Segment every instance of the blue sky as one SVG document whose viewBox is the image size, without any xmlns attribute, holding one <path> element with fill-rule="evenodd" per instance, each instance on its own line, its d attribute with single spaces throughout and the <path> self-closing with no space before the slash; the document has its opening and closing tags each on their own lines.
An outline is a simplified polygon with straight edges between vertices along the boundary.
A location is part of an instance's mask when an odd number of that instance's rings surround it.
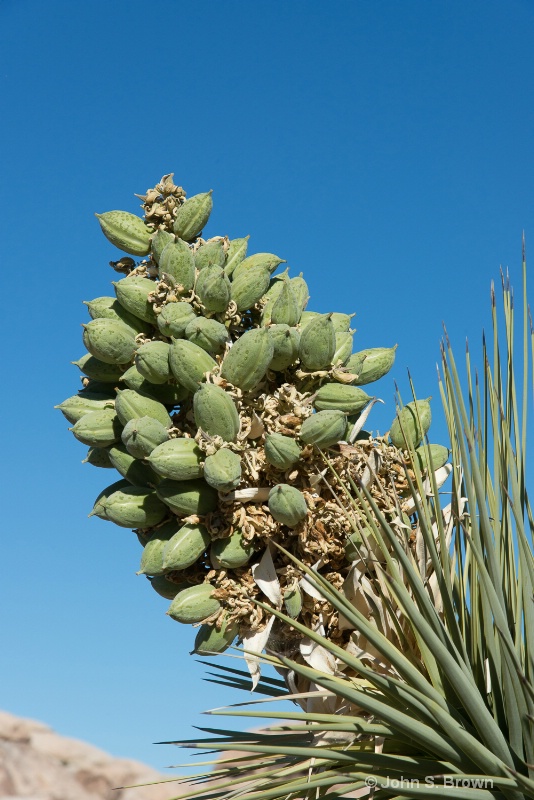
<svg viewBox="0 0 534 800">
<path fill-rule="evenodd" d="M 0 708 L 42 719 L 66 735 L 86 739 L 118 755 L 141 759 L 159 768 L 178 759 L 173 749 L 153 747 L 152 741 L 192 736 L 192 725 L 202 723 L 199 710 L 238 699 L 202 681 L 203 670 L 188 656 L 194 633 L 165 617 L 166 606 L 136 573 L 141 550 L 130 532 L 87 516 L 97 493 L 110 481 L 100 471 L 80 463 L 85 453 L 53 406 L 77 391 L 79 375 L 70 362 L 82 356 L 81 327 L 88 317 L 81 301 L 111 293 L 109 263 L 118 253 L 101 234 L 93 213 L 120 208 L 137 213 L 140 194 L 171 170 L 190 195 L 213 189 L 214 209 L 206 235 L 250 236 L 250 252 L 270 251 L 286 259 L 294 276 L 303 270 L 310 287 L 312 310 L 356 312 L 356 348 L 398 345 L 396 367 L 376 388 L 386 405 L 377 409 L 373 426 L 385 432 L 394 416 L 394 378 L 406 396 L 408 367 L 420 397 L 434 395 L 435 441 L 443 434 L 435 377 L 443 320 L 460 358 L 466 335 L 477 349 L 482 328 L 489 325 L 489 285 L 507 265 L 519 290 L 522 231 L 534 239 L 534 111 L 532 102 L 534 6 L 526 0 L 449 0 L 255 1 L 209 0 L 197 3 L 127 0 L 81 2 L 6 0 L 0 5 L 0 76 L 2 88 L 3 269 L 1 274 L 3 397 L 3 552 L 0 561 L 0 608 L 2 635 Z"/>
</svg>

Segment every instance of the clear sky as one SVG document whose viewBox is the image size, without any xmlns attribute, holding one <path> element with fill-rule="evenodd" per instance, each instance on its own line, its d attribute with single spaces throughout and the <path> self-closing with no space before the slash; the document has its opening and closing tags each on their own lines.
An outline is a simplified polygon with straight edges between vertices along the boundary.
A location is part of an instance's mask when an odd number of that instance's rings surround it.
<svg viewBox="0 0 534 800">
<path fill-rule="evenodd" d="M 441 440 L 436 370 L 443 319 L 460 356 L 467 336 L 475 344 L 489 321 L 489 284 L 506 265 L 519 289 L 522 230 L 534 241 L 534 60 L 534 6 L 530 0 L 328 0 L 266 0 L 138 1 L 1 0 L 0 37 L 3 268 L 2 273 L 2 555 L 0 559 L 1 673 L 0 708 L 44 720 L 65 735 L 81 737 L 118 755 L 139 758 L 158 767 L 183 759 L 173 749 L 153 747 L 152 741 L 191 736 L 200 711 L 238 698 L 202 681 L 203 670 L 187 655 L 195 633 L 165 616 L 166 605 L 136 573 L 141 549 L 130 532 L 86 515 L 110 474 L 80 463 L 85 453 L 54 406 L 78 390 L 78 370 L 69 363 L 83 355 L 80 324 L 88 319 L 82 301 L 111 293 L 109 261 L 119 254 L 101 234 L 93 213 L 116 209 L 139 212 L 134 192 L 142 193 L 170 171 L 190 195 L 213 189 L 214 209 L 206 235 L 250 236 L 250 252 L 270 251 L 286 259 L 294 276 L 303 270 L 311 291 L 311 310 L 356 312 L 356 349 L 399 344 L 395 369 L 375 387 L 387 405 L 375 409 L 374 428 L 385 432 L 394 416 L 394 377 L 406 396 L 408 367 L 420 397 L 434 395 L 435 441 Z"/>
</svg>

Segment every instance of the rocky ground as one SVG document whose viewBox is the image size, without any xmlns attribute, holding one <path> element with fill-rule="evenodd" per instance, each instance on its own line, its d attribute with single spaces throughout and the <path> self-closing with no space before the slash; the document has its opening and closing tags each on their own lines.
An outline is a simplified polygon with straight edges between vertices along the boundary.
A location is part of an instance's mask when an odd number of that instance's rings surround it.
<svg viewBox="0 0 534 800">
<path fill-rule="evenodd" d="M 0 712 L 0 800 L 13 800 L 20 797 L 29 800 L 169 800 L 183 791 L 180 784 L 174 783 L 130 789 L 116 789 L 123 786 L 170 778 L 168 773 L 165 777 L 146 765 L 132 760 L 116 758 L 85 742 L 61 736 L 44 724 L 33 720 L 20 718 L 5 712 Z"/>
</svg>

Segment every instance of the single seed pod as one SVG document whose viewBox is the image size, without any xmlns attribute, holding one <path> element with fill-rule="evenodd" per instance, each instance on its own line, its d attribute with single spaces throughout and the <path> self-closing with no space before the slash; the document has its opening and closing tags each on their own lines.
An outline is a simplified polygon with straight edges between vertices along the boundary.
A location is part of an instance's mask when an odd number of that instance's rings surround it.
<svg viewBox="0 0 534 800">
<path fill-rule="evenodd" d="M 178 481 L 184 481 L 199 478 L 202 473 L 202 458 L 203 454 L 198 447 L 194 439 L 176 438 L 164 442 L 156 447 L 146 459 L 155 472 L 165 478 Z"/>
<path fill-rule="evenodd" d="M 335 334 L 336 342 L 336 348 L 331 362 L 335 365 L 344 365 L 348 360 L 352 354 L 353 340 L 353 335 L 349 332 L 341 332 Z"/>
<path fill-rule="evenodd" d="M 107 487 L 99 493 L 93 505 L 92 511 L 89 516 L 95 515 L 105 519 L 105 511 L 103 502 L 115 492 L 132 486 L 126 479 L 122 479 L 115 482 Z"/>
<path fill-rule="evenodd" d="M 153 261 L 158 265 L 163 251 L 167 244 L 175 241 L 175 238 L 173 234 L 167 231 L 160 229 L 158 229 L 152 238 L 151 245 L 151 253 Z"/>
<path fill-rule="evenodd" d="M 243 261 L 246 255 L 248 244 L 249 236 L 245 236 L 247 237 L 235 239 L 230 241 L 226 257 L 224 268 L 226 274 L 231 277 L 237 265 Z"/>
<path fill-rule="evenodd" d="M 236 441 L 240 428 L 240 421 L 236 406 L 231 396 L 220 387 L 209 383 L 204 383 L 193 396 L 193 403 L 195 422 L 197 426 L 210 436 L 220 436 L 224 441 L 231 442 Z"/>
<path fill-rule="evenodd" d="M 189 624 L 199 623 L 216 613 L 220 608 L 220 601 L 211 596 L 215 588 L 210 583 L 203 583 L 183 590 L 177 594 L 171 604 L 167 613 L 171 618 L 182 623 Z"/>
<path fill-rule="evenodd" d="M 306 325 L 313 319 L 317 317 L 321 316 L 319 312 L 309 311 L 304 311 L 301 316 L 300 322 L 299 324 L 302 331 Z"/>
<path fill-rule="evenodd" d="M 315 371 L 322 370 L 330 366 L 336 349 L 335 329 L 331 319 L 331 314 L 325 314 L 312 319 L 306 326 L 301 334 L 299 352 L 302 368 L 307 371 Z"/>
<path fill-rule="evenodd" d="M 225 262 L 225 253 L 222 239 L 217 239 L 215 240 L 207 241 L 198 248 L 194 255 L 196 269 L 199 271 L 211 266 L 215 266 L 222 267 Z"/>
<path fill-rule="evenodd" d="M 110 408 L 91 412 L 83 416 L 70 429 L 76 438 L 82 443 L 92 447 L 108 447 L 119 440 L 122 428 L 116 414 L 115 410 Z"/>
<path fill-rule="evenodd" d="M 173 582 L 163 575 L 147 576 L 151 586 L 159 595 L 167 599 L 173 599 L 179 591 L 188 588 L 189 584 L 185 582 L 179 583 Z"/>
<path fill-rule="evenodd" d="M 246 542 L 241 531 L 235 530 L 230 537 L 213 541 L 210 550 L 210 560 L 214 569 L 236 569 L 247 564 L 254 553 L 254 547 L 250 542 Z"/>
<path fill-rule="evenodd" d="M 273 348 L 274 352 L 273 357 L 269 365 L 269 369 L 273 371 L 283 371 L 293 364 L 298 360 L 299 354 L 300 333 L 296 327 L 291 328 L 287 325 L 283 324 L 273 324 L 268 326 L 267 330 L 273 344 Z"/>
<path fill-rule="evenodd" d="M 177 302 L 175 303 L 169 303 L 165 304 L 157 318 L 157 324 L 161 333 L 165 336 L 176 338 L 183 338 L 185 335 L 185 331 L 189 323 L 198 317 L 190 304 L 186 302 Z"/>
<path fill-rule="evenodd" d="M 106 409 L 110 409 L 114 410 L 114 400 L 103 398 L 99 395 L 88 395 L 80 393 L 69 398 L 54 407 L 60 410 L 64 416 L 70 423 L 74 424 L 84 416 L 92 412 Z"/>
<path fill-rule="evenodd" d="M 122 432 L 121 437 L 123 443 L 130 454 L 138 459 L 143 459 L 150 455 L 157 446 L 168 440 L 169 436 L 167 428 L 159 421 L 149 416 L 142 416 L 144 417 L 131 419 L 125 426 Z"/>
<path fill-rule="evenodd" d="M 185 241 L 179 238 L 175 241 L 169 242 L 162 252 L 159 264 L 159 276 L 168 275 L 172 278 L 176 285 L 181 287 L 184 293 L 189 292 L 193 287 L 195 279 L 195 267 L 194 256 L 190 248 Z"/>
<path fill-rule="evenodd" d="M 189 391 L 176 383 L 173 377 L 172 382 L 161 384 L 153 384 L 146 380 L 137 369 L 134 364 L 122 375 L 121 382 L 134 391 L 141 395 L 152 399 L 158 401 L 166 406 L 174 406 L 183 402 L 189 395 Z"/>
<path fill-rule="evenodd" d="M 109 456 L 111 463 L 120 474 L 129 481 L 132 485 L 145 487 L 157 484 L 159 480 L 158 475 L 146 464 L 131 455 L 131 454 L 122 443 L 117 443 L 109 447 Z"/>
<path fill-rule="evenodd" d="M 290 284 L 291 288 L 297 299 L 301 312 L 301 317 L 309 299 L 309 289 L 307 284 L 303 277 L 303 273 L 300 273 L 300 275 L 291 279 Z"/>
<path fill-rule="evenodd" d="M 416 450 L 416 455 L 421 471 L 426 473 L 429 469 L 428 464 L 430 459 L 431 470 L 434 471 L 438 470 L 446 464 L 449 458 L 450 452 L 448 448 L 444 446 L 436 444 L 431 444 L 427 445 L 421 445 Z"/>
<path fill-rule="evenodd" d="M 255 388 L 261 381 L 265 375 L 274 355 L 274 349 L 272 341 L 266 328 L 259 328 L 247 331 L 238 339 L 227 353 L 222 363 L 221 376 L 235 386 L 245 391 L 249 391 Z"/>
<path fill-rule="evenodd" d="M 287 279 L 282 282 L 282 288 L 272 307 L 271 314 L 271 322 L 274 324 L 286 324 L 291 327 L 296 325 L 299 321 L 302 311 L 300 303 L 291 286 L 291 282 Z"/>
<path fill-rule="evenodd" d="M 116 412 L 122 425 L 126 425 L 130 420 L 146 416 L 154 418 L 167 428 L 171 427 L 172 422 L 166 409 L 161 403 L 148 397 L 144 396 L 133 390 L 129 389 L 125 389 L 117 392 L 117 397 L 115 403 Z"/>
<path fill-rule="evenodd" d="M 109 452 L 107 448 L 97 447 L 91 447 L 88 451 L 86 458 L 82 460 L 82 463 L 88 463 L 94 466 L 102 468 L 114 468 L 109 458 Z"/>
<path fill-rule="evenodd" d="M 219 630 L 214 626 L 205 624 L 200 627 L 196 636 L 195 640 L 193 653 L 203 656 L 217 655 L 225 651 L 232 643 L 238 632 L 238 625 L 235 621 L 229 622 L 226 615 Z"/>
<path fill-rule="evenodd" d="M 322 448 L 330 447 L 343 439 L 345 434 L 346 426 L 346 416 L 341 410 L 324 410 L 316 413 L 306 419 L 302 425 L 299 435 L 300 439 L 306 444 L 314 444 Z"/>
<path fill-rule="evenodd" d="M 117 365 L 103 362 L 90 354 L 86 354 L 77 361 L 70 362 L 78 367 L 82 373 L 98 381 L 109 383 L 115 383 L 119 381 L 123 373 L 122 369 Z"/>
<path fill-rule="evenodd" d="M 176 520 L 172 520 L 157 528 L 151 535 L 145 545 L 141 557 L 140 568 L 137 574 L 143 574 L 153 576 L 162 576 L 166 571 L 163 565 L 163 554 L 166 546 L 179 528 L 181 524 Z"/>
<path fill-rule="evenodd" d="M 271 433 L 265 435 L 265 443 L 264 448 L 267 461 L 277 469 L 285 471 L 298 462 L 301 454 L 301 449 L 295 440 L 290 437 L 277 433 Z"/>
<path fill-rule="evenodd" d="M 229 339 L 228 330 L 223 324 L 213 319 L 208 319 L 204 317 L 196 317 L 187 326 L 185 334 L 187 339 L 201 348 L 213 356 L 223 352 Z"/>
<path fill-rule="evenodd" d="M 202 516 L 217 509 L 218 503 L 218 493 L 203 480 L 174 481 L 169 479 L 164 479 L 158 485 L 156 489 L 159 498 L 178 516 L 188 516 L 195 514 Z"/>
<path fill-rule="evenodd" d="M 137 347 L 134 331 L 124 323 L 118 320 L 98 318 L 84 325 L 83 342 L 89 353 L 99 360 L 105 363 L 117 365 L 130 363 Z"/>
<path fill-rule="evenodd" d="M 90 301 L 83 301 L 87 308 L 92 319 L 104 318 L 109 319 L 114 319 L 123 322 L 131 328 L 135 334 L 140 333 L 150 334 L 152 327 L 150 324 L 128 312 L 119 302 L 116 297 L 111 297 L 103 296 Z"/>
<path fill-rule="evenodd" d="M 431 423 L 431 410 L 429 401 L 431 398 L 424 399 L 410 402 L 399 411 L 392 425 L 389 433 L 392 444 L 399 449 L 404 449 L 408 446 L 417 447 L 428 431 Z"/>
<path fill-rule="evenodd" d="M 354 386 L 331 382 L 322 385 L 316 393 L 313 403 L 314 407 L 319 411 L 332 410 L 336 409 L 349 414 L 358 414 L 372 398 L 357 386 Z"/>
<path fill-rule="evenodd" d="M 246 258 L 238 265 L 236 267 L 233 274 L 233 280 L 237 279 L 239 275 L 256 268 L 260 267 L 268 270 L 269 273 L 273 273 L 281 263 L 286 263 L 286 261 L 273 254 L 267 253 L 257 253 Z"/>
<path fill-rule="evenodd" d="M 178 209 L 173 226 L 174 233 L 184 241 L 189 242 L 195 239 L 203 229 L 209 218 L 212 208 L 212 189 L 208 192 L 195 195 L 186 200 Z"/>
<path fill-rule="evenodd" d="M 351 320 L 354 314 L 348 314 L 337 312 L 332 312 L 331 319 L 336 333 L 349 332 Z"/>
<path fill-rule="evenodd" d="M 216 365 L 214 359 L 203 349 L 190 341 L 180 339 L 172 341 L 169 360 L 171 371 L 177 381 L 189 391 L 194 392 L 199 388 L 199 384 L 206 380 L 206 373 L 210 373 Z"/>
<path fill-rule="evenodd" d="M 166 506 L 156 495 L 156 493 L 147 487 L 137 487 L 131 486 L 117 491 L 99 502 L 103 509 L 103 513 L 91 512 L 102 518 L 113 522 L 121 527 L 132 528 L 149 528 L 159 524 L 168 513 Z"/>
<path fill-rule="evenodd" d="M 230 300 L 231 285 L 228 278 L 220 266 L 206 266 L 199 274 L 196 282 L 195 291 L 205 309 L 210 312 L 216 313 L 225 311 Z"/>
<path fill-rule="evenodd" d="M 288 278 L 289 268 L 287 268 L 284 272 L 270 280 L 268 289 L 262 299 L 263 305 L 261 313 L 261 324 L 265 326 L 271 324 L 271 317 L 272 309 L 284 285 L 284 281 Z"/>
<path fill-rule="evenodd" d="M 162 562 L 163 566 L 166 571 L 178 571 L 186 569 L 194 564 L 210 546 L 211 538 L 207 529 L 204 525 L 197 523 L 187 523 L 183 526 L 180 522 L 178 528 L 164 549 Z"/>
<path fill-rule="evenodd" d="M 112 282 L 119 302 L 128 311 L 135 316 L 149 323 L 156 324 L 156 316 L 153 305 L 149 300 L 149 296 L 156 291 L 156 283 L 149 278 L 137 277 L 126 277 L 116 282 Z"/>
<path fill-rule="evenodd" d="M 350 356 L 345 365 L 348 372 L 355 373 L 358 377 L 353 381 L 353 385 L 365 385 L 378 380 L 388 373 L 394 362 L 397 345 L 391 348 L 371 348 L 357 352 Z"/>
<path fill-rule="evenodd" d="M 297 584 L 296 586 L 284 592 L 283 599 L 287 614 L 294 619 L 298 617 L 302 609 L 303 602 L 302 599 L 302 594 Z"/>
<path fill-rule="evenodd" d="M 241 481 L 241 459 L 237 454 L 226 448 L 221 448 L 214 454 L 207 457 L 204 464 L 204 478 L 209 485 L 220 492 L 228 492 L 236 489 Z"/>
<path fill-rule="evenodd" d="M 270 271 L 263 266 L 259 266 L 243 272 L 238 275 L 236 269 L 231 286 L 231 298 L 236 304 L 237 310 L 241 312 L 251 309 L 261 299 L 268 289 L 270 281 Z"/>
<path fill-rule="evenodd" d="M 307 505 L 303 494 L 297 489 L 287 484 L 279 484 L 272 488 L 269 494 L 268 505 L 271 514 L 275 520 L 291 528 L 295 527 L 306 518 L 308 511 Z"/>
<path fill-rule="evenodd" d="M 169 354 L 170 346 L 168 343 L 158 340 L 154 340 L 145 343 L 138 348 L 135 355 L 135 366 L 143 378 L 154 384 L 163 384 L 167 382 L 171 376 L 169 364 Z"/>
<path fill-rule="evenodd" d="M 141 256 L 147 255 L 150 251 L 150 244 L 152 232 L 145 224 L 142 219 L 131 213 L 116 210 L 95 215 L 99 222 L 103 233 L 112 244 L 123 251 L 132 255 Z"/>
</svg>

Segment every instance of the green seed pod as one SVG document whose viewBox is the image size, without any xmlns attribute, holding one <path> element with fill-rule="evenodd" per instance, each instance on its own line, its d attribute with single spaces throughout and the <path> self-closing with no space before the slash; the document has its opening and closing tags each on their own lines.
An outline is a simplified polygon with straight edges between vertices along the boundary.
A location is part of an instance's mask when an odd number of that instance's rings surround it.
<svg viewBox="0 0 534 800">
<path fill-rule="evenodd" d="M 237 269 L 234 274 L 231 286 L 231 298 L 236 304 L 238 311 L 245 311 L 254 307 L 267 291 L 270 281 L 270 274 L 269 270 L 262 266 L 258 266 L 237 274 Z"/>
<path fill-rule="evenodd" d="M 162 310 L 157 318 L 157 324 L 161 333 L 165 336 L 176 338 L 183 338 L 188 324 L 198 317 L 190 304 L 186 302 L 171 302 L 163 306 Z"/>
<path fill-rule="evenodd" d="M 318 312 L 310 311 L 304 311 L 301 316 L 300 323 L 300 327 L 302 331 L 306 325 L 313 319 L 322 315 Z"/>
<path fill-rule="evenodd" d="M 205 526 L 198 523 L 187 523 L 183 525 L 179 523 L 179 527 L 167 544 L 163 553 L 163 566 L 166 571 L 177 571 L 186 569 L 195 563 L 209 547 L 211 540 L 210 534 Z"/>
<path fill-rule="evenodd" d="M 274 324 L 286 324 L 291 327 L 296 325 L 299 321 L 302 311 L 299 300 L 293 291 L 290 280 L 286 279 L 282 282 L 282 288 L 272 307 L 271 314 L 271 322 Z"/>
<path fill-rule="evenodd" d="M 391 441 L 396 448 L 404 449 L 408 446 L 417 447 L 428 431 L 431 423 L 431 411 L 429 402 L 430 398 L 423 400 L 413 401 L 407 404 L 403 409 L 398 412 L 389 432 Z"/>
<path fill-rule="evenodd" d="M 152 260 L 159 266 L 161 256 L 165 247 L 170 243 L 175 242 L 175 236 L 171 233 L 162 229 L 158 229 L 152 238 L 151 247 Z"/>
<path fill-rule="evenodd" d="M 255 388 L 261 381 L 265 375 L 274 354 L 274 349 L 272 341 L 266 328 L 259 328 L 247 331 L 235 342 L 224 358 L 221 369 L 221 376 L 235 386 L 245 391 L 249 391 Z"/>
<path fill-rule="evenodd" d="M 210 557 L 211 563 L 214 569 L 236 569 L 247 564 L 254 553 L 254 548 L 250 542 L 246 542 L 240 530 L 236 530 L 230 537 L 213 541 L 210 550 Z"/>
<path fill-rule="evenodd" d="M 159 270 L 160 276 L 168 275 L 172 278 L 176 285 L 182 287 L 183 294 L 189 292 L 193 287 L 195 279 L 195 265 L 194 256 L 192 251 L 185 241 L 178 239 L 167 244 L 162 253 L 159 264 Z"/>
<path fill-rule="evenodd" d="M 169 364 L 169 356 L 170 346 L 168 343 L 158 340 L 153 340 L 145 343 L 138 348 L 135 355 L 135 365 L 138 371 L 145 379 L 154 384 L 163 384 L 167 382 L 171 376 Z"/>
<path fill-rule="evenodd" d="M 157 287 L 156 283 L 148 278 L 138 277 L 126 277 L 118 281 L 112 282 L 118 300 L 125 309 L 135 316 L 149 323 L 156 324 L 156 316 L 153 304 L 149 300 L 149 296 L 156 291 Z"/>
<path fill-rule="evenodd" d="M 83 342 L 89 353 L 99 360 L 109 364 L 126 364 L 131 361 L 137 346 L 134 331 L 124 323 L 118 320 L 98 318 L 84 325 Z"/>
<path fill-rule="evenodd" d="M 157 484 L 159 480 L 158 475 L 154 473 L 149 466 L 136 458 L 128 451 L 122 443 L 112 445 L 109 449 L 109 458 L 114 468 L 134 486 L 140 486 L 145 487 Z"/>
<path fill-rule="evenodd" d="M 319 411 L 330 410 L 338 410 L 350 414 L 358 414 L 372 398 L 357 386 L 348 385 L 337 383 L 325 383 L 320 387 L 315 396 L 313 403 L 314 407 Z"/>
<path fill-rule="evenodd" d="M 283 599 L 287 614 L 294 619 L 298 617 L 302 609 L 303 602 L 302 599 L 302 594 L 297 584 L 294 588 L 289 589 L 284 592 Z"/>
<path fill-rule="evenodd" d="M 86 354 L 77 361 L 70 362 L 78 367 L 82 373 L 98 381 L 109 383 L 115 383 L 120 380 L 123 372 L 118 365 L 106 363 L 101 361 L 90 354 Z"/>
<path fill-rule="evenodd" d="M 131 328 L 136 334 L 141 332 L 147 334 L 151 332 L 151 325 L 130 313 L 120 304 L 116 297 L 111 297 L 103 296 L 90 301 L 83 301 L 87 308 L 92 319 L 104 318 L 109 319 L 114 319 L 123 322 Z"/>
<path fill-rule="evenodd" d="M 161 476 L 172 480 L 183 481 L 199 478 L 202 473 L 201 460 L 203 456 L 194 439 L 176 438 L 164 442 L 156 447 L 146 459 L 152 468 Z"/>
<path fill-rule="evenodd" d="M 149 416 L 142 416 L 144 417 L 131 419 L 125 426 L 122 432 L 121 439 L 127 450 L 134 458 L 143 459 L 150 455 L 157 446 L 168 440 L 169 436 L 167 428 L 159 421 Z"/>
<path fill-rule="evenodd" d="M 261 324 L 265 326 L 271 324 L 271 317 L 272 309 L 284 285 L 284 281 L 288 278 L 289 267 L 284 272 L 270 280 L 268 288 L 263 298 L 263 305 L 261 313 Z"/>
<path fill-rule="evenodd" d="M 345 365 L 348 371 L 357 375 L 357 379 L 353 381 L 353 385 L 365 385 L 378 380 L 388 373 L 394 362 L 397 345 L 391 348 L 371 348 L 354 353 L 348 360 Z"/>
<path fill-rule="evenodd" d="M 300 275 L 291 279 L 290 284 L 291 288 L 297 299 L 301 313 L 301 317 L 309 299 L 309 289 L 307 284 L 301 272 Z"/>
<path fill-rule="evenodd" d="M 143 574 L 153 576 L 162 576 L 166 571 L 163 565 L 163 554 L 167 544 L 179 528 L 180 524 L 177 520 L 173 520 L 164 524 L 156 529 L 151 535 L 145 545 L 141 557 L 140 568 L 137 574 Z"/>
<path fill-rule="evenodd" d="M 215 588 L 210 583 L 204 583 L 196 586 L 192 586 L 180 592 L 174 599 L 171 604 L 167 613 L 172 619 L 185 624 L 192 624 L 199 623 L 217 612 L 221 606 L 219 601 L 211 596 Z"/>
<path fill-rule="evenodd" d="M 106 518 L 105 514 L 104 501 L 115 492 L 132 486 L 126 479 L 122 479 L 115 482 L 107 487 L 99 493 L 94 503 L 92 511 L 89 515 L 90 516 L 96 515 L 104 519 Z"/>
<path fill-rule="evenodd" d="M 100 214 L 95 214 L 100 224 L 103 233 L 112 244 L 123 251 L 132 255 L 145 256 L 150 252 L 150 242 L 153 231 L 147 227 L 142 219 L 133 214 L 122 211 L 111 211 Z"/>
<path fill-rule="evenodd" d="M 299 352 L 302 368 L 307 371 L 323 370 L 331 365 L 336 347 L 335 329 L 331 319 L 331 313 L 313 318 L 302 331 L 300 341 Z"/>
<path fill-rule="evenodd" d="M 148 528 L 159 524 L 168 513 L 166 506 L 156 495 L 156 493 L 147 487 L 137 487 L 131 486 L 115 492 L 105 499 L 100 500 L 100 504 L 103 508 L 103 514 L 97 513 L 96 515 L 113 522 L 121 527 L 132 528 Z"/>
<path fill-rule="evenodd" d="M 352 314 L 351 315 L 337 312 L 332 312 L 331 319 L 336 333 L 348 332 L 350 328 L 351 318 L 356 315 Z"/>
<path fill-rule="evenodd" d="M 175 481 L 166 478 L 158 484 L 156 491 L 160 499 L 178 516 L 188 516 L 195 514 L 202 516 L 217 509 L 218 503 L 218 493 L 203 480 Z"/>
<path fill-rule="evenodd" d="M 64 416 L 70 423 L 74 424 L 84 416 L 92 412 L 99 411 L 106 409 L 114 409 L 114 400 L 102 398 L 98 395 L 93 395 L 80 393 L 69 398 L 54 407 L 62 412 Z"/>
<path fill-rule="evenodd" d="M 246 272 L 259 267 L 265 269 L 270 273 L 273 273 L 281 263 L 286 263 L 286 261 L 273 254 L 267 253 L 257 253 L 246 258 L 234 269 L 233 276 L 233 280 L 237 279 L 240 275 Z"/>
<path fill-rule="evenodd" d="M 204 478 L 209 485 L 220 492 L 228 492 L 236 489 L 241 481 L 241 459 L 237 454 L 226 448 L 221 448 L 214 454 L 207 457 L 204 464 Z"/>
<path fill-rule="evenodd" d="M 416 455 L 421 471 L 424 472 L 428 471 L 428 457 L 430 457 L 431 470 L 436 471 L 445 465 L 448 461 L 450 452 L 448 448 L 444 446 L 436 444 L 429 444 L 428 446 L 422 445 L 416 449 Z"/>
<path fill-rule="evenodd" d="M 238 624 L 234 621 L 229 623 L 227 616 L 223 620 L 220 630 L 211 625 L 205 624 L 199 628 L 195 640 L 193 653 L 203 656 L 217 655 L 225 651 L 232 643 L 238 632 Z"/>
<path fill-rule="evenodd" d="M 189 391 L 176 383 L 156 384 L 151 383 L 145 379 L 137 369 L 134 364 L 122 376 L 121 381 L 130 389 L 134 390 L 139 394 L 154 399 L 165 405 L 174 406 L 183 402 L 189 395 Z"/>
<path fill-rule="evenodd" d="M 222 267 L 225 262 L 225 253 L 222 239 L 217 239 L 206 242 L 200 246 L 194 255 L 196 269 L 199 271 L 211 266 L 215 266 Z"/>
<path fill-rule="evenodd" d="M 335 334 L 336 342 L 336 348 L 331 362 L 335 365 L 344 365 L 351 356 L 353 344 L 353 335 L 349 332 L 341 332 Z"/>
<path fill-rule="evenodd" d="M 70 430 L 79 441 L 91 447 L 107 447 L 120 440 L 120 436 L 122 428 L 116 414 L 114 409 L 102 409 L 104 410 L 90 412 L 79 419 Z"/>
<path fill-rule="evenodd" d="M 230 294 L 231 290 L 230 281 L 220 266 L 206 266 L 199 274 L 196 282 L 195 291 L 205 309 L 210 312 L 221 312 L 225 311 L 230 300 Z"/>
<path fill-rule="evenodd" d="M 249 235 L 245 237 L 236 239 L 230 241 L 226 257 L 224 269 L 229 278 L 236 268 L 245 258 L 248 246 Z"/>
<path fill-rule="evenodd" d="M 192 342 L 185 340 L 179 339 L 172 342 L 170 350 L 169 362 L 172 373 L 178 382 L 190 392 L 194 392 L 198 389 L 201 382 L 205 381 L 206 373 L 210 373 L 216 365 L 214 359 L 204 350 Z"/>
<path fill-rule="evenodd" d="M 277 433 L 271 433 L 265 435 L 265 443 L 264 448 L 267 461 L 277 469 L 285 471 L 295 464 L 300 459 L 301 449 L 293 438 Z"/>
<path fill-rule="evenodd" d="M 271 514 L 275 520 L 291 528 L 295 527 L 306 518 L 308 511 L 307 505 L 303 494 L 297 489 L 287 484 L 279 484 L 272 488 L 269 494 L 268 505 Z"/>
<path fill-rule="evenodd" d="M 191 584 L 185 583 L 187 582 L 177 583 L 173 582 L 163 575 L 151 576 L 147 576 L 151 586 L 159 595 L 167 599 L 173 599 L 178 592 L 186 588 Z"/>
<path fill-rule="evenodd" d="M 122 424 L 125 425 L 131 420 L 146 416 L 154 418 L 167 428 L 171 426 L 172 422 L 163 404 L 151 398 L 144 396 L 133 390 L 128 389 L 117 392 L 117 397 L 115 403 L 116 412 Z"/>
<path fill-rule="evenodd" d="M 99 447 L 91 447 L 88 451 L 86 458 L 81 463 L 88 463 L 94 466 L 102 468 L 113 468 L 113 465 L 110 460 L 108 449 Z"/>
<path fill-rule="evenodd" d="M 283 324 L 272 324 L 267 329 L 273 345 L 274 354 L 268 368 L 273 371 L 283 371 L 293 364 L 298 360 L 299 354 L 300 333 L 297 328 L 291 328 L 287 325 Z"/>
<path fill-rule="evenodd" d="M 212 189 L 208 192 L 195 195 L 186 200 L 179 208 L 173 225 L 174 233 L 186 242 L 192 241 L 200 234 L 208 220 L 212 209 Z"/>
<path fill-rule="evenodd" d="M 330 447 L 343 439 L 346 431 L 346 416 L 341 410 L 324 410 L 316 413 L 306 419 L 302 425 L 299 435 L 300 439 L 307 444 L 313 444 L 323 448 Z"/>
<path fill-rule="evenodd" d="M 208 319 L 204 317 L 197 317 L 189 323 L 186 329 L 186 338 L 193 343 L 200 347 L 211 355 L 216 355 L 223 352 L 229 339 L 228 330 L 223 324 L 213 319 Z"/>
<path fill-rule="evenodd" d="M 231 396 L 220 387 L 209 383 L 204 383 L 193 396 L 193 403 L 195 422 L 197 426 L 210 436 L 220 436 L 224 441 L 231 442 L 236 441 L 240 427 L 240 421 L 236 406 Z"/>
</svg>

